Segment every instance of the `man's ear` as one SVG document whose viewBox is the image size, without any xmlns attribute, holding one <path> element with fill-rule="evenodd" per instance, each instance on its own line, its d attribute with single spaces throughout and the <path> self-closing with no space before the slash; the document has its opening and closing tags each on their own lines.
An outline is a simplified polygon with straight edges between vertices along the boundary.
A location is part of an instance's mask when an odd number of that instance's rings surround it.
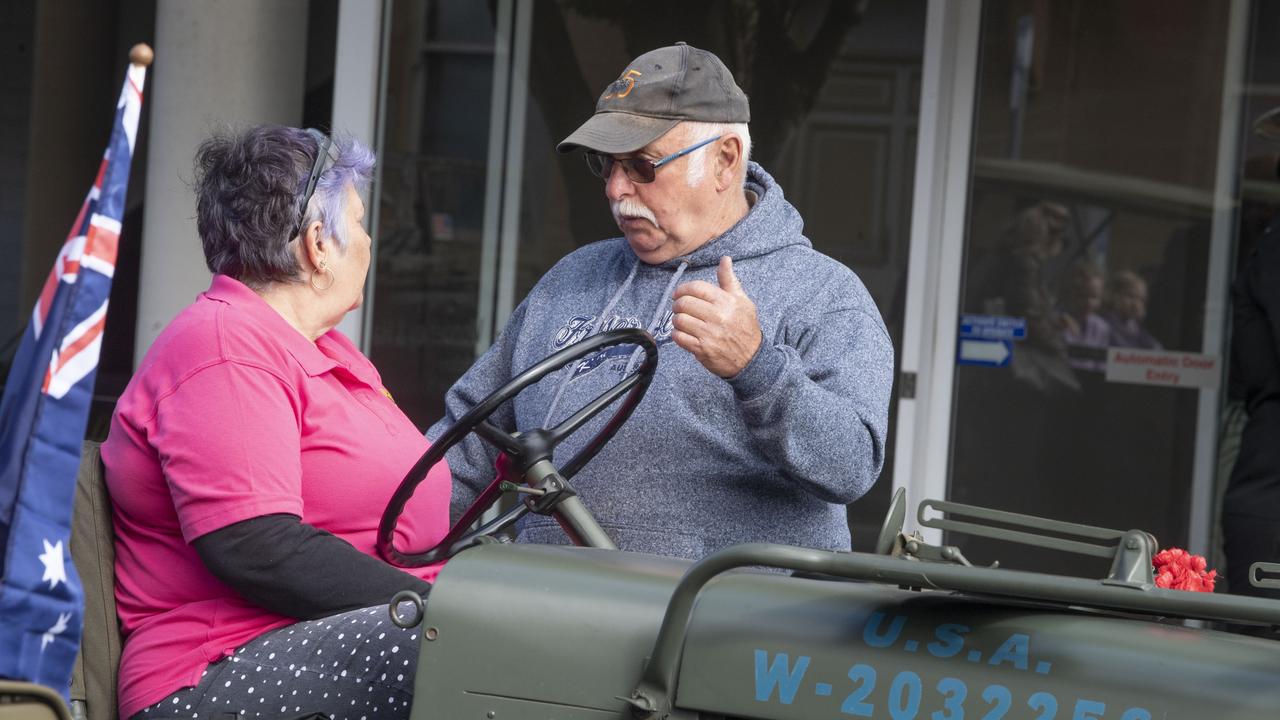
<svg viewBox="0 0 1280 720">
<path fill-rule="evenodd" d="M 719 141 L 716 156 L 716 176 L 717 190 L 723 191 L 736 185 L 735 180 L 739 174 L 738 170 L 743 161 L 741 138 L 734 134 L 727 134 Z"/>
</svg>

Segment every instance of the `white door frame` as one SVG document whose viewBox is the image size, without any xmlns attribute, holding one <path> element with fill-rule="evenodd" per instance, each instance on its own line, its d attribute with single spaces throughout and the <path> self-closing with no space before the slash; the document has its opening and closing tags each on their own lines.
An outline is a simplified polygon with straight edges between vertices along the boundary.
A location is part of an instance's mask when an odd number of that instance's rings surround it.
<svg viewBox="0 0 1280 720">
<path fill-rule="evenodd" d="M 978 67 L 981 3 L 976 0 L 930 0 L 927 8 L 919 122 L 901 361 L 893 486 L 906 489 L 909 508 L 928 498 L 945 498 L 948 489 L 956 334 L 970 176 L 973 122 Z M 938 531 L 921 529 L 929 542 L 940 542 Z M 914 517 L 908 517 L 907 530 L 918 529 Z"/>
<path fill-rule="evenodd" d="M 498 0 L 495 7 L 495 24 L 493 77 L 489 123 L 488 147 L 479 285 L 477 303 L 475 356 L 479 357 L 493 343 L 496 289 L 498 281 L 499 246 L 501 231 L 502 207 L 501 201 L 508 155 L 507 146 L 513 42 L 512 38 L 515 13 L 514 0 Z"/>
<path fill-rule="evenodd" d="M 1250 10 L 1248 0 L 1232 0 L 1229 11 L 1225 51 L 1210 243 L 1206 283 L 1202 353 L 1227 358 L 1227 340 L 1230 317 L 1229 284 L 1232 273 L 1232 255 L 1238 224 L 1240 130 L 1249 43 L 1248 29 Z M 1217 452 L 1223 388 L 1202 388 L 1199 392 L 1191 487 L 1189 500 L 1188 547 L 1194 553 L 1212 557 L 1211 539 L 1216 510 L 1214 489 L 1217 470 Z M 1225 386 L 1225 363 L 1218 364 Z"/>
<path fill-rule="evenodd" d="M 510 79 L 509 117 L 506 140 L 506 156 L 503 168 L 502 215 L 498 262 L 497 298 L 493 321 L 493 328 L 504 328 L 516 304 L 516 272 L 519 249 L 520 213 L 522 202 L 525 142 L 529 93 L 529 72 L 532 38 L 532 15 L 533 1 L 517 3 L 515 11 Z M 486 198 L 486 206 L 491 202 L 492 198 Z"/>
<path fill-rule="evenodd" d="M 386 7 L 384 0 L 339 0 L 332 106 L 330 127 L 334 131 L 349 134 L 368 147 L 380 150 L 379 120 L 382 100 L 385 94 L 380 91 L 385 75 L 382 71 L 385 29 L 383 20 Z M 369 349 L 369 339 L 363 330 L 372 326 L 374 272 L 370 272 L 366 281 L 365 302 L 361 313 L 348 313 L 337 327 L 367 353 Z M 366 213 L 369 234 L 376 237 L 375 212 Z M 371 187 L 362 196 L 367 208 L 374 194 Z"/>
</svg>

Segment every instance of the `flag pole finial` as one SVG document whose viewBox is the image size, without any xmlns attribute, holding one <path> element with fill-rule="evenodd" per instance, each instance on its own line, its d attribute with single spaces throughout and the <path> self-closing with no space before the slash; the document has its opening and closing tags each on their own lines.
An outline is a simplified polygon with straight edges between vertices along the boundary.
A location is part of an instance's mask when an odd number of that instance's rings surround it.
<svg viewBox="0 0 1280 720">
<path fill-rule="evenodd" d="M 154 52 L 148 44 L 144 43 L 138 43 L 131 48 L 129 55 L 131 63 L 145 67 L 150 65 L 154 58 Z"/>
</svg>

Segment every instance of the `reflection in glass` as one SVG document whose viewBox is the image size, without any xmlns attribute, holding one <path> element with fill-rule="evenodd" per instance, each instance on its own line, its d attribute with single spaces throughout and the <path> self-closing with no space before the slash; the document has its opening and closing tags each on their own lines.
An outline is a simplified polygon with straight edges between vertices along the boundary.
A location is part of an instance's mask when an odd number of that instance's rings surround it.
<svg viewBox="0 0 1280 720">
<path fill-rule="evenodd" d="M 1162 7 L 1158 29 L 1142 7 L 1062 1 L 994 0 L 984 4 L 971 197 L 968 217 L 962 313 L 1024 318 L 1027 336 L 1013 341 L 1007 368 L 959 364 L 956 377 L 950 498 L 958 501 L 1109 527 L 1149 529 L 1165 546 L 1186 544 L 1198 394 L 1167 386 L 1109 383 L 1105 379 L 1107 348 L 1202 351 L 1206 277 L 1219 131 L 1228 6 L 1182 0 Z M 956 537 L 972 560 L 1046 568 L 1044 553 Z M 1053 569 L 1099 577 L 1107 570 L 1066 557 L 1049 561 Z"/>
<path fill-rule="evenodd" d="M 379 229 L 370 354 L 400 406 L 423 429 L 443 413 L 442 395 L 474 359 L 490 101 L 494 59 L 494 25 L 487 4 L 458 0 L 393 3 L 381 176 Z"/>
</svg>

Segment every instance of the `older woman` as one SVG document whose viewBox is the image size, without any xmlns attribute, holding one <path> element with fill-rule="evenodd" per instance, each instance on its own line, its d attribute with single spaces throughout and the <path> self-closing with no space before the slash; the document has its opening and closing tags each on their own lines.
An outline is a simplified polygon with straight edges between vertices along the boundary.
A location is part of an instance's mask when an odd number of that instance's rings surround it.
<svg viewBox="0 0 1280 720">
<path fill-rule="evenodd" d="M 364 209 L 358 192 L 369 180 L 374 157 L 355 140 L 332 140 L 318 131 L 266 126 L 208 139 L 196 153 L 197 224 L 213 283 L 159 335 L 121 398 L 102 451 L 117 533 L 116 594 L 125 642 L 120 672 L 120 704 L 123 717 L 294 716 L 318 711 L 333 717 L 407 717 L 419 637 L 388 622 L 385 603 L 399 589 L 427 592 L 438 568 L 396 569 L 374 556 L 376 529 L 384 504 L 428 443 L 395 404 L 369 360 L 335 327 L 346 313 L 361 305 L 372 241 L 361 225 Z M 447 531 L 450 479 L 443 463 L 430 474 L 403 518 L 398 543 L 432 545 Z"/>
</svg>

